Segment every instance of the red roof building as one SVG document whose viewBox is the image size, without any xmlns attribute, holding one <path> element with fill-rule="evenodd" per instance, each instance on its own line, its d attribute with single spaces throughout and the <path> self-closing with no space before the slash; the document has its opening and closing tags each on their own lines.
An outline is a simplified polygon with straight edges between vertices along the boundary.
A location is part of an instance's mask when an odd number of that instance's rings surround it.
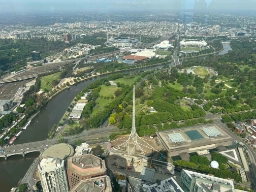
<svg viewBox="0 0 256 192">
<path fill-rule="evenodd" d="M 148 57 L 142 56 L 130 55 L 126 55 L 128 56 L 124 56 L 123 59 L 126 60 L 131 60 L 140 61 L 148 59 Z"/>
</svg>

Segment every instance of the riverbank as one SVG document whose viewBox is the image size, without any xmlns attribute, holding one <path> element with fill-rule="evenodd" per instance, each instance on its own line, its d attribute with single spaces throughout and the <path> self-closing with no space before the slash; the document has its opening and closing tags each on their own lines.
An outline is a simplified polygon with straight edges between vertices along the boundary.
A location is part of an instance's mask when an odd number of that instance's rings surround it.
<svg viewBox="0 0 256 192">
<path fill-rule="evenodd" d="M 66 110 L 66 111 L 62 117 L 58 124 L 56 124 L 53 126 L 51 131 L 55 131 L 55 135 L 51 138 L 61 137 L 64 129 L 67 127 L 66 120 L 67 119 L 70 112 Z M 124 73 L 124 72 L 144 69 L 151 68 L 155 66 L 163 66 L 169 63 L 159 63 L 161 64 L 156 64 L 149 66 L 145 66 L 131 69 L 127 70 L 118 70 L 114 72 L 102 73 L 103 74 L 94 75 L 88 78 L 86 78 L 80 81 L 82 81 L 87 80 L 93 78 L 101 76 L 106 76 L 117 73 Z M 74 98 L 71 102 L 69 106 L 76 103 L 75 98 L 76 100 L 75 96 Z M 79 125 L 77 124 L 79 123 L 75 123 L 75 126 Z M 76 120 L 75 122 L 77 122 Z"/>
</svg>

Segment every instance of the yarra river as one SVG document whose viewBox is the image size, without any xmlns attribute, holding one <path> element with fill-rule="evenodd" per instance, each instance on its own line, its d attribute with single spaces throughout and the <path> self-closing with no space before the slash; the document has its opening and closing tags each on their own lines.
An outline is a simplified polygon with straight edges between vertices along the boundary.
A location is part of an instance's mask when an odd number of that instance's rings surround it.
<svg viewBox="0 0 256 192">
<path fill-rule="evenodd" d="M 44 140 L 46 139 L 49 131 L 54 124 L 58 124 L 61 118 L 72 101 L 76 95 L 90 84 L 96 80 L 107 76 L 103 76 L 101 77 L 96 77 L 92 79 L 85 81 L 81 82 L 76 85 L 71 86 L 70 88 L 63 91 L 51 99 L 49 102 L 31 122 L 31 123 L 27 128 L 15 142 L 15 144 L 18 144 L 30 142 Z M 4 160 L 4 158 L 0 158 L 0 182 L 1 192 L 9 192 L 12 187 L 16 186 L 20 179 L 23 177 L 35 158 L 39 157 L 39 153 L 30 153 L 24 158 L 21 156 L 15 156 L 9 157 L 7 161 Z M 232 50 L 229 43 L 223 43 L 224 50 L 219 53 L 220 55 L 224 55 L 230 50 Z M 150 70 L 155 69 L 160 67 L 150 67 L 142 70 Z M 136 71 L 135 69 L 130 72 Z M 173 66 L 173 63 L 170 65 Z"/>
<path fill-rule="evenodd" d="M 92 79 L 86 80 L 70 87 L 70 88 L 65 90 L 61 92 L 50 100 L 49 102 L 31 122 L 27 128 L 20 136 L 15 142 L 14 144 L 18 144 L 44 140 L 46 139 L 49 131 L 55 123 L 57 125 L 64 114 L 66 110 L 76 95 L 90 84 L 96 80 L 102 78 L 107 77 L 107 75 L 99 77 L 96 77 Z M 36 157 L 37 158 L 39 155 L 39 153 L 30 153 L 24 158 L 21 156 L 15 156 L 9 157 L 7 161 L 4 160 L 4 158 L 0 158 L 0 182 L 1 192 L 9 192 L 12 187 L 16 186 L 20 179 L 22 179 L 28 169 Z M 161 66 L 156 66 L 154 67 L 150 67 L 143 69 L 135 69 L 125 73 L 131 73 L 144 70 L 145 71 L 163 67 Z"/>
</svg>

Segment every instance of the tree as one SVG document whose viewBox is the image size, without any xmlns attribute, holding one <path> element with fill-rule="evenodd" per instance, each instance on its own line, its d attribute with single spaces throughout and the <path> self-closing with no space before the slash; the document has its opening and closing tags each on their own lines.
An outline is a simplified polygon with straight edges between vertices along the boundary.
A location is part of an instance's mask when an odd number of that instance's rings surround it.
<svg viewBox="0 0 256 192">
<path fill-rule="evenodd" d="M 233 121 L 232 120 L 232 118 L 228 115 L 223 115 L 222 117 L 222 121 L 225 123 Z"/>
<path fill-rule="evenodd" d="M 31 106 L 36 102 L 31 98 L 29 98 L 25 103 L 26 108 L 27 107 Z"/>
<path fill-rule="evenodd" d="M 73 141 L 73 145 L 78 146 L 82 145 L 81 144 L 85 142 L 85 141 L 81 139 L 78 139 Z"/>
<path fill-rule="evenodd" d="M 60 138 L 59 136 L 58 143 L 66 143 L 67 141 L 61 136 Z"/>
<path fill-rule="evenodd" d="M 215 152 L 213 153 L 212 154 L 212 160 L 214 160 L 218 162 L 220 164 L 226 164 L 228 161 L 228 159 L 224 156 L 216 152 Z"/>
<path fill-rule="evenodd" d="M 18 192 L 26 192 L 27 188 L 27 184 L 23 183 L 24 184 L 20 184 L 18 187 Z"/>
<path fill-rule="evenodd" d="M 123 92 L 119 89 L 117 89 L 114 94 L 115 94 L 116 97 L 120 96 L 122 93 Z"/>
<path fill-rule="evenodd" d="M 17 107 L 16 111 L 19 113 L 22 113 L 26 110 L 22 107 Z"/>
<path fill-rule="evenodd" d="M 112 125 L 116 123 L 116 121 L 114 117 L 112 115 L 109 119 L 109 123 Z"/>
</svg>

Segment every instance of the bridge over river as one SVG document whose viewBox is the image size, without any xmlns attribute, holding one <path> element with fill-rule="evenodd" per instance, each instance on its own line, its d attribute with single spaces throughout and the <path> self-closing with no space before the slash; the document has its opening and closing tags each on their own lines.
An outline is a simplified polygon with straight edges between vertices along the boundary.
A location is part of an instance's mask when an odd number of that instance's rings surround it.
<svg viewBox="0 0 256 192">
<path fill-rule="evenodd" d="M 19 155 L 25 157 L 25 155 L 30 153 L 37 152 L 42 152 L 50 146 L 59 143 L 59 138 L 55 138 L 53 139 L 48 139 L 41 141 L 27 143 L 14 145 L 6 146 L 5 146 L 1 148 L 0 149 L 4 151 L 0 153 L 0 158 L 5 158 L 6 161 L 10 156 Z M 76 140 L 80 139 L 85 140 L 88 144 L 99 143 L 100 143 L 108 141 L 108 137 L 111 133 L 115 132 L 119 132 L 117 128 L 113 126 L 108 126 L 110 127 L 106 127 L 90 130 L 80 134 L 66 137 L 63 137 L 66 142 L 71 144 Z"/>
</svg>

